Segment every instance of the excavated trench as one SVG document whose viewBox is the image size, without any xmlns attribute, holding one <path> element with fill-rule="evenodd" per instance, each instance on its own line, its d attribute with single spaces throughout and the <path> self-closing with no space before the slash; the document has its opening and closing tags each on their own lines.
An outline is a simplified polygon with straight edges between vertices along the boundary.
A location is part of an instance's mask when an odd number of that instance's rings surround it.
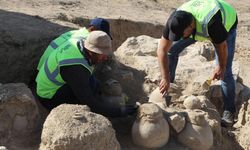
<svg viewBox="0 0 250 150">
<path fill-rule="evenodd" d="M 20 82 L 24 83 L 29 84 L 34 80 L 34 73 L 36 69 L 39 60 L 43 52 L 46 48 L 49 42 L 64 32 L 75 28 L 69 26 L 65 26 L 58 24 L 53 23 L 42 18 L 35 16 L 31 16 L 24 14 L 0 10 L 0 19 L 5 21 L 0 24 L 0 35 L 1 33 L 0 42 L 1 45 L 0 50 L 0 66 L 2 70 L 0 75 L 1 83 Z M 112 34 L 113 38 L 113 50 L 116 50 L 128 37 L 142 35 L 147 35 L 158 38 L 161 36 L 163 26 L 158 24 L 154 24 L 145 22 L 136 22 L 128 20 L 120 19 L 110 19 L 111 29 Z M 77 17 L 70 20 L 64 17 L 58 17 L 58 20 L 62 21 L 66 21 L 82 26 L 87 26 L 89 22 L 89 19 L 79 18 Z"/>
<path fill-rule="evenodd" d="M 4 85 L 8 83 L 25 83 L 33 92 L 35 83 L 36 69 L 39 59 L 50 42 L 61 34 L 72 29 L 75 29 L 76 25 L 81 26 L 87 26 L 89 22 L 89 19 L 81 18 L 74 18 L 70 20 L 63 17 L 58 17 L 59 22 L 68 22 L 67 24 L 74 24 L 71 26 L 67 26 L 51 22 L 43 18 L 36 16 L 32 16 L 25 14 L 0 10 L 0 20 L 4 20 L 0 24 L 0 45 L 1 43 L 0 52 L 0 66 L 2 70 L 0 76 L 0 83 Z M 114 52 L 128 37 L 143 35 L 148 35 L 157 38 L 161 36 L 163 25 L 144 22 L 138 22 L 122 19 L 109 19 L 111 27 L 111 31 L 113 38 L 113 48 Z M 129 131 L 134 119 L 130 118 L 128 119 L 116 119 L 112 120 L 115 129 L 122 133 L 117 135 L 118 140 L 122 140 L 121 146 L 126 148 L 126 142 L 129 138 L 131 142 L 129 132 L 124 133 L 123 129 Z M 0 145 L 10 146 L 14 149 L 18 149 L 16 145 L 21 145 L 25 146 L 29 149 L 37 149 L 40 141 L 39 137 L 41 133 L 39 129 L 33 139 L 24 141 L 22 140 L 17 142 L 13 141 L 8 144 L 1 143 Z M 130 83 L 135 89 L 140 87 L 143 81 L 136 83 Z M 42 114 L 41 126 L 44 121 L 47 114 L 42 110 L 39 110 Z M 29 147 L 28 141 L 32 143 L 32 147 Z M 139 72 L 140 76 L 145 76 L 145 74 Z M 140 98 L 140 92 L 135 95 Z M 134 70 L 133 71 L 138 73 L 138 71 Z M 38 105 L 40 109 L 41 109 L 39 103 Z M 129 85 L 127 88 L 131 88 Z M 24 145 L 21 142 L 25 142 Z"/>
<path fill-rule="evenodd" d="M 34 87 L 34 82 L 36 73 L 36 69 L 39 59 L 49 43 L 52 40 L 64 32 L 75 28 L 76 25 L 81 26 L 87 26 L 89 22 L 89 19 L 74 17 L 76 18 L 69 19 L 65 16 L 61 16 L 57 18 L 60 21 L 67 22 L 73 24 L 72 26 L 66 26 L 61 24 L 57 24 L 36 16 L 31 16 L 19 13 L 0 10 L 0 20 L 4 20 L 0 24 L 0 45 L 1 43 L 0 52 L 0 64 L 2 70 L 0 76 L 0 83 L 4 84 L 7 83 L 17 83 L 21 82 L 27 84 L 32 90 Z M 147 35 L 156 38 L 160 38 L 164 25 L 145 22 L 139 22 L 122 19 L 109 19 L 111 26 L 111 30 L 113 38 L 113 48 L 114 52 L 128 37 L 143 35 Z M 122 148 L 127 149 L 134 146 L 131 142 L 130 127 L 132 126 L 134 118 L 130 118 L 126 119 L 113 119 L 112 122 L 115 129 L 118 133 L 117 138 L 120 143 Z M 137 86 L 144 82 L 138 80 L 138 83 L 126 83 L 131 85 L 125 88 L 129 88 L 133 87 L 138 90 L 142 85 Z M 136 99 L 141 96 L 146 96 L 141 90 L 134 99 Z M 39 142 L 39 137 L 35 137 L 36 141 L 33 141 L 37 149 Z M 145 77 L 145 73 L 139 73 L 140 76 Z M 176 148 L 176 144 L 169 144 L 171 146 Z M 133 71 L 138 73 L 137 69 Z M 39 136 L 41 129 L 37 134 Z M 133 94 L 133 90 L 132 93 L 128 93 L 129 95 Z M 180 145 L 179 149 L 182 149 Z"/>
</svg>

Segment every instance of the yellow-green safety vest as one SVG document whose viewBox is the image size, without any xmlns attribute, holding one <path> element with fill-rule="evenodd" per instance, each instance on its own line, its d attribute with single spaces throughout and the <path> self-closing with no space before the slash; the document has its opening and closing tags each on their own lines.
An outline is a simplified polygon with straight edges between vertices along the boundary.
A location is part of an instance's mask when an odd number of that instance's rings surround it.
<svg viewBox="0 0 250 150">
<path fill-rule="evenodd" d="M 208 28 L 208 24 L 212 17 L 219 11 L 221 11 L 223 25 L 228 32 L 236 21 L 236 12 L 234 8 L 229 4 L 223 0 L 191 0 L 179 7 L 176 11 L 181 10 L 191 13 L 195 18 L 196 22 L 196 33 L 194 38 L 195 40 L 200 41 L 209 40 Z"/>
<path fill-rule="evenodd" d="M 64 43 L 70 39 L 84 39 L 89 35 L 89 31 L 84 27 L 78 30 L 72 30 L 65 33 L 64 33 L 57 38 L 52 41 L 48 46 L 40 59 L 37 67 L 37 70 L 40 70 L 41 67 L 50 54 L 50 53 L 56 49 L 61 46 L 62 47 L 64 46 L 63 42 Z"/>
<path fill-rule="evenodd" d="M 93 72 L 93 66 L 90 66 L 88 62 L 81 52 L 78 48 L 77 45 L 78 39 L 73 38 L 63 43 L 63 46 L 60 46 L 50 53 L 50 54 L 44 63 L 41 67 L 38 74 L 36 78 L 37 86 L 36 92 L 40 97 L 48 99 L 51 99 L 59 88 L 65 84 L 65 82 L 62 78 L 60 74 L 60 69 L 62 66 L 66 66 L 78 64 L 83 66 L 84 67 L 89 70 L 90 74 L 94 73 Z"/>
</svg>

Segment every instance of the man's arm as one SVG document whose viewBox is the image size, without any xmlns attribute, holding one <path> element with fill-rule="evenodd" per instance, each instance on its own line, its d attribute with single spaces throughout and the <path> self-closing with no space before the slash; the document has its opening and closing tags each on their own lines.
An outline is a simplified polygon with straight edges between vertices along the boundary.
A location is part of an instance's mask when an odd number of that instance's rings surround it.
<svg viewBox="0 0 250 150">
<path fill-rule="evenodd" d="M 216 68 L 213 73 L 212 79 L 217 79 L 219 80 L 224 78 L 224 74 L 226 69 L 227 62 L 228 52 L 227 45 L 226 41 L 221 42 L 223 43 L 218 44 L 214 44 L 214 45 L 216 49 L 216 53 L 217 51 L 219 65 Z"/>
<path fill-rule="evenodd" d="M 217 79 L 219 80 L 224 78 L 224 74 L 226 69 L 228 52 L 226 40 L 228 35 L 228 33 L 223 24 L 222 23 L 222 18 L 221 13 L 219 10 L 213 17 L 210 21 L 208 25 L 208 32 L 211 39 L 216 49 L 216 52 L 218 56 L 218 60 L 219 64 L 214 71 L 212 75 L 212 79 Z"/>
<path fill-rule="evenodd" d="M 166 39 L 162 36 L 160 40 L 159 46 L 157 50 L 158 61 L 161 73 L 162 78 L 160 84 L 159 88 L 161 93 L 164 94 L 167 92 L 170 85 L 170 79 L 169 75 L 168 60 L 167 53 L 170 48 L 170 47 L 172 43 L 173 42 Z"/>
<path fill-rule="evenodd" d="M 73 65 L 71 66 L 65 66 L 61 67 L 61 75 L 65 82 L 70 86 L 74 93 L 76 98 L 80 101 L 81 104 L 85 104 L 89 106 L 91 110 L 91 111 L 102 114 L 106 116 L 113 117 L 117 117 L 122 116 L 121 108 L 115 108 L 106 104 L 102 102 L 94 96 L 89 84 L 90 72 L 81 65 Z"/>
</svg>

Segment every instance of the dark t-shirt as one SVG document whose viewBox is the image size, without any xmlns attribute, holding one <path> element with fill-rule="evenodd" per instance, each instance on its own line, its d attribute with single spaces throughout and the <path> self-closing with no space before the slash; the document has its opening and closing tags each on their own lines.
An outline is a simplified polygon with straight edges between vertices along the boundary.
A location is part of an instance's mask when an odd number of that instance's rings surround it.
<svg viewBox="0 0 250 150">
<path fill-rule="evenodd" d="M 91 109 L 91 111 L 102 114 L 106 116 L 114 117 L 118 117 L 121 116 L 121 109 L 112 107 L 113 106 L 106 105 L 102 102 L 94 95 L 92 90 L 91 90 L 89 81 L 90 77 L 90 73 L 86 68 L 81 65 L 73 65 L 69 66 L 65 66 L 61 67 L 61 72 L 60 72 L 63 79 L 66 83 L 72 90 L 75 96 L 81 104 L 85 104 L 89 106 Z"/>
<path fill-rule="evenodd" d="M 225 28 L 222 22 L 222 18 L 221 13 L 219 10 L 211 19 L 209 23 L 208 24 L 208 33 L 210 37 L 212 42 L 216 44 L 218 44 L 226 40 L 228 33 Z M 168 20 L 165 27 L 163 31 L 163 37 L 166 39 L 170 39 L 168 38 L 169 34 L 169 20 Z M 231 28 L 230 30 L 236 28 L 238 23 L 237 17 L 236 20 L 234 24 Z M 195 35 L 195 31 L 194 30 L 193 35 Z"/>
</svg>

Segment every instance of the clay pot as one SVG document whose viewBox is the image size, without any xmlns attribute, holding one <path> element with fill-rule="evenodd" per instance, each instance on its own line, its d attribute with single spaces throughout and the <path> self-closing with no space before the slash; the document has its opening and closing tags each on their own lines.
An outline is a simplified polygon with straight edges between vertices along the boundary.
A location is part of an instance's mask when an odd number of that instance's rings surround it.
<svg viewBox="0 0 250 150">
<path fill-rule="evenodd" d="M 110 79 L 106 81 L 102 89 L 104 95 L 109 96 L 121 96 L 122 92 L 122 88 L 119 82 L 113 79 Z"/>
<path fill-rule="evenodd" d="M 190 95 L 192 96 L 188 96 L 184 101 L 183 105 L 184 105 L 186 109 L 201 109 L 203 107 L 201 102 L 200 102 L 199 98 L 195 97 L 197 96 Z"/>
<path fill-rule="evenodd" d="M 148 148 L 158 148 L 163 146 L 168 142 L 169 136 L 169 126 L 167 122 L 164 118 L 162 112 L 162 111 L 156 104 L 150 103 L 145 103 L 140 106 L 138 110 L 137 118 L 133 125 L 132 130 L 132 134 L 133 142 L 137 145 L 142 146 Z"/>
<path fill-rule="evenodd" d="M 177 137 L 178 141 L 189 148 L 193 150 L 209 150 L 213 145 L 213 134 L 211 129 L 208 123 L 205 119 L 205 112 L 204 112 L 200 110 L 197 109 L 193 110 L 189 110 L 187 111 L 188 117 L 188 121 L 186 124 L 186 126 L 183 131 L 179 133 Z"/>
<path fill-rule="evenodd" d="M 111 106 L 115 107 L 119 107 L 123 106 L 127 103 L 128 99 L 127 95 L 123 93 L 119 96 L 104 96 L 106 95 L 101 96 L 101 99 L 103 102 L 104 103 Z"/>
</svg>

